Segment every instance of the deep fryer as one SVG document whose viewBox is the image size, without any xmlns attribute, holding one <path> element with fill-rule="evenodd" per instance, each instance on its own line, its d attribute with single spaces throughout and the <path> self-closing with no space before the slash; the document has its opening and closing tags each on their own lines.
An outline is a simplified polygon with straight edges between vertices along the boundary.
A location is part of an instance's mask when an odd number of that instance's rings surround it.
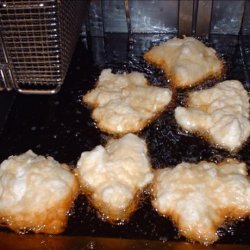
<svg viewBox="0 0 250 250">
<path fill-rule="evenodd" d="M 51 96 L 43 95 L 22 95 L 12 90 L 17 88 L 10 81 L 14 81 L 17 73 L 11 64 L 1 62 L 6 80 L 9 74 L 12 79 L 6 84 L 1 84 L 4 89 L 0 94 L 4 109 L 0 114 L 2 118 L 0 129 L 0 155 L 1 161 L 13 154 L 20 154 L 31 148 L 37 153 L 52 156 L 57 160 L 74 166 L 79 158 L 81 152 L 92 149 L 97 145 L 105 143 L 109 136 L 99 131 L 91 118 L 89 109 L 81 103 L 82 95 L 92 88 L 102 69 L 111 67 L 114 72 L 132 71 L 136 70 L 145 74 L 151 83 L 161 87 L 169 84 L 162 71 L 146 63 L 142 57 L 143 53 L 154 45 L 178 35 L 192 35 L 201 39 L 207 44 L 215 48 L 226 63 L 227 69 L 224 79 L 237 79 L 243 82 L 246 89 L 250 91 L 249 72 L 250 39 L 248 35 L 250 31 L 248 16 L 250 5 L 249 1 L 221 1 L 217 0 L 209 1 L 200 0 L 186 1 L 148 1 L 132 0 L 110 1 L 92 0 L 88 9 L 88 18 L 82 26 L 81 34 L 69 67 L 61 78 L 59 93 Z M 123 225 L 111 225 L 96 216 L 96 212 L 90 205 L 84 196 L 79 196 L 74 207 L 70 213 L 69 225 L 63 235 L 50 238 L 46 236 L 32 235 L 16 235 L 6 229 L 2 229 L 0 244 L 10 247 L 21 239 L 27 242 L 33 242 L 39 247 L 47 246 L 59 249 L 69 249 L 76 241 L 76 249 L 86 248 L 92 249 L 111 248 L 152 249 L 203 249 L 203 246 L 184 243 L 185 239 L 179 236 L 176 228 L 171 221 L 158 215 L 152 208 L 149 195 L 146 193 L 140 209 L 131 217 L 130 223 Z M 228 152 L 211 146 L 202 139 L 190 134 L 185 133 L 179 129 L 174 120 L 172 108 L 164 112 L 158 119 L 138 134 L 147 141 L 151 161 L 154 168 L 171 167 L 183 161 L 194 162 L 202 160 L 219 161 L 226 157 L 233 157 L 246 162 L 250 167 L 250 143 L 245 144 L 237 155 L 232 155 Z M 215 245 L 204 249 L 248 249 L 250 242 L 250 219 L 245 219 L 219 228 L 218 232 L 221 238 Z M 23 81 L 20 86 L 29 92 L 37 91 L 47 92 L 47 82 L 36 84 Z M 175 105 L 183 103 L 187 91 L 179 91 Z M 213 85 L 215 80 L 205 82 L 205 86 Z M 4 48 L 7 58 L 8 50 L 5 43 Z M 64 246 L 57 242 L 65 242 Z M 116 243 L 119 238 L 120 243 Z M 7 243 L 4 238 L 8 239 Z"/>
</svg>

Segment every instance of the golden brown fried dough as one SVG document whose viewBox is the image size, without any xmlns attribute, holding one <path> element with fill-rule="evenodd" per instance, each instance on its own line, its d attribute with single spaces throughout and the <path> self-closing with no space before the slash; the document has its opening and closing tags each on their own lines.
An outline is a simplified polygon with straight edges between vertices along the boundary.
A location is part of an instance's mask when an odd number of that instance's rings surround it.
<svg viewBox="0 0 250 250">
<path fill-rule="evenodd" d="M 247 168 L 245 164 L 232 159 L 228 159 L 218 165 L 203 161 L 197 164 L 186 163 L 184 162 L 178 165 L 174 168 L 168 168 L 156 170 L 152 188 L 153 199 L 152 204 L 160 214 L 169 217 L 177 226 L 181 234 L 192 241 L 197 241 L 203 244 L 210 244 L 218 240 L 217 229 L 227 220 L 239 219 L 250 215 L 250 183 L 247 174 Z"/>
<path fill-rule="evenodd" d="M 223 65 L 222 61 L 218 58 L 214 49 L 207 47 L 200 41 L 192 37 L 184 37 L 183 39 L 175 38 L 169 40 L 157 46 L 152 47 L 149 51 L 144 54 L 144 59 L 149 62 L 156 65 L 164 70 L 165 74 L 171 79 L 171 83 L 173 87 L 178 88 L 185 88 L 193 86 L 198 84 L 207 79 L 211 77 L 217 77 L 221 75 L 223 71 Z"/>
<path fill-rule="evenodd" d="M 69 167 L 64 164 L 60 164 L 51 157 L 38 156 L 30 150 L 23 154 L 18 156 L 11 156 L 1 164 L 0 169 L 0 224 L 18 232 L 25 231 L 32 231 L 36 233 L 47 233 L 54 234 L 61 233 L 66 227 L 68 218 L 67 214 L 74 200 L 78 193 L 79 186 L 76 177 L 69 171 Z"/>
<path fill-rule="evenodd" d="M 94 109 L 92 113 L 92 117 L 96 122 L 98 127 L 103 131 L 112 134 L 119 135 L 123 135 L 130 132 L 136 132 L 144 128 L 149 123 L 159 115 L 169 103 L 171 99 L 172 93 L 169 89 L 149 85 L 146 79 L 142 73 L 137 72 L 118 74 L 113 74 L 110 69 L 107 69 L 102 71 L 97 84 L 96 88 L 87 93 L 83 98 L 84 102 Z"/>
<path fill-rule="evenodd" d="M 181 107 L 177 107 L 175 110 L 175 117 L 178 124 L 185 130 L 202 135 L 213 144 L 231 151 L 239 150 L 244 142 L 246 141 L 250 134 L 249 107 L 249 97 L 247 92 L 239 81 L 232 80 L 230 81 L 224 81 L 209 89 L 199 91 L 195 91 L 189 94 L 187 102 L 187 108 Z"/>
<path fill-rule="evenodd" d="M 128 134 L 119 139 L 111 139 L 108 143 L 105 148 L 102 146 L 98 146 L 91 151 L 82 153 L 81 157 L 77 164 L 76 172 L 82 187 L 83 193 L 87 194 L 91 202 L 95 207 L 105 218 L 111 222 L 115 222 L 127 220 L 132 212 L 136 209 L 139 202 L 140 195 L 153 178 L 151 167 L 147 154 L 147 148 L 145 142 L 137 136 L 133 134 Z"/>
</svg>

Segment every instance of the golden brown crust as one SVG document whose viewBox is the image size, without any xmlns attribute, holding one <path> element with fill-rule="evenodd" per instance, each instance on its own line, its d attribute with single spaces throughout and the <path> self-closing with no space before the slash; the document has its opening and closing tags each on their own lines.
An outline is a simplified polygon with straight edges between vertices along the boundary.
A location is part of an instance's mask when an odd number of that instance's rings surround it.
<svg viewBox="0 0 250 250">
<path fill-rule="evenodd" d="M 35 233 L 39 233 L 58 234 L 64 231 L 66 227 L 68 219 L 68 214 L 67 214 L 79 192 L 79 184 L 76 178 L 75 178 L 70 191 L 68 195 L 62 200 L 53 206 L 42 211 L 33 213 L 29 212 L 10 214 L 0 214 L 0 224 L 5 227 L 7 227 L 14 231 L 19 232 L 26 232 L 31 231 Z"/>
<path fill-rule="evenodd" d="M 109 223 L 114 224 L 118 224 L 122 222 L 123 223 L 129 220 L 131 216 L 135 211 L 137 209 L 140 202 L 143 191 L 142 190 L 138 190 L 135 195 L 134 198 L 125 209 L 116 209 L 111 207 L 113 206 L 107 206 L 107 204 L 100 199 L 96 199 L 93 197 L 94 191 L 90 189 L 87 185 L 82 185 L 81 188 L 82 194 L 84 194 L 87 198 L 92 206 L 96 209 L 101 218 L 102 219 L 107 220 Z"/>
<path fill-rule="evenodd" d="M 96 126 L 103 132 L 112 135 L 117 138 L 125 135 L 129 133 L 138 133 L 158 119 L 164 112 L 168 112 L 167 111 L 172 109 L 175 105 L 176 93 L 175 89 L 171 89 L 172 93 L 172 97 L 170 102 L 164 106 L 161 110 L 150 117 L 150 119 L 144 120 L 140 122 L 140 126 L 139 127 L 135 127 L 135 126 L 121 132 L 115 131 L 113 129 L 106 126 L 102 126 L 101 121 L 97 121 L 99 120 L 94 118 L 94 113 L 92 110 L 91 116 L 94 121 L 96 124 Z M 86 101 L 86 96 L 87 95 L 83 96 L 83 102 L 89 109 L 93 109 L 93 110 L 98 107 L 98 104 L 96 103 L 91 103 L 91 104 Z M 147 80 L 147 85 L 149 85 L 148 81 Z"/>
<path fill-rule="evenodd" d="M 233 205 L 220 208 L 216 210 L 217 216 L 213 218 L 213 224 L 209 228 L 201 229 L 198 224 L 192 224 L 192 226 L 188 225 L 181 220 L 181 214 L 175 211 L 175 209 L 170 209 L 159 212 L 156 205 L 153 201 L 157 199 L 156 189 L 157 184 L 159 181 L 160 172 L 155 170 L 154 175 L 154 179 L 151 185 L 151 197 L 152 205 L 160 215 L 170 219 L 174 223 L 178 229 L 181 235 L 182 235 L 192 242 L 198 242 L 202 244 L 207 245 L 211 244 L 218 240 L 219 238 L 216 232 L 219 227 L 228 222 L 246 218 L 250 215 L 250 212 L 248 208 L 243 209 Z M 228 164 L 234 164 L 241 163 L 236 159 L 232 158 L 228 158 L 217 164 L 218 168 L 222 166 L 227 163 Z M 208 161 L 202 161 L 199 163 L 205 163 Z M 247 177 L 247 172 L 245 174 Z"/>
<path fill-rule="evenodd" d="M 152 113 L 151 117 L 147 119 L 143 118 L 140 119 L 136 124 L 130 125 L 127 126 L 127 129 L 123 128 L 123 130 L 119 131 L 114 128 L 112 124 L 105 123 L 99 116 L 98 113 L 96 116 L 95 111 L 95 109 L 99 107 L 99 103 L 97 101 L 95 102 L 90 102 L 88 99 L 88 94 L 94 89 L 98 86 L 99 81 L 97 81 L 94 88 L 86 93 L 83 97 L 82 100 L 85 105 L 90 109 L 92 110 L 91 115 L 92 119 L 95 121 L 96 125 L 102 132 L 113 135 L 114 136 L 121 136 L 125 135 L 129 133 L 136 133 L 141 131 L 142 130 L 157 119 L 173 102 L 173 97 L 174 93 L 172 91 L 172 96 L 170 102 L 163 106 L 158 112 Z M 146 80 L 146 86 L 151 87 L 151 86 L 148 80 Z"/>
<path fill-rule="evenodd" d="M 115 131 L 111 128 L 107 126 L 102 126 L 101 121 L 99 122 L 94 116 L 92 111 L 92 118 L 95 122 L 97 126 L 102 132 L 112 135 L 116 137 L 120 137 L 125 135 L 129 133 L 137 133 L 141 131 L 145 128 L 151 124 L 160 117 L 161 114 L 167 110 L 168 105 L 166 105 L 162 110 L 158 112 L 153 116 L 149 119 L 145 120 L 141 120 L 138 127 L 134 126 L 133 129 L 131 126 L 130 128 L 121 132 Z"/>
<path fill-rule="evenodd" d="M 210 235 L 206 232 L 201 232 L 197 230 L 197 231 L 192 230 L 184 224 L 182 222 L 180 218 L 180 214 L 176 212 L 176 211 L 172 209 L 168 210 L 163 213 L 157 210 L 157 208 L 154 203 L 155 202 L 151 202 L 153 206 L 159 214 L 160 215 L 169 219 L 174 223 L 178 229 L 179 233 L 185 237 L 187 239 L 192 242 L 198 242 L 202 244 L 208 245 L 213 243 L 218 240 L 218 238 L 217 234 L 214 234 Z M 156 198 L 155 189 L 153 184 L 157 182 L 157 173 L 153 182 L 151 189 L 151 196 L 152 196 L 151 200 L 154 201 Z M 217 222 L 220 226 L 223 222 L 223 220 Z M 211 236 L 209 237 L 207 236 L 205 241 L 204 238 L 204 234 Z M 199 225 L 194 226 L 192 224 L 192 228 L 196 227 L 197 229 Z M 217 228 L 213 228 L 212 231 L 216 231 Z M 210 228 L 209 231 L 211 230 Z"/>
<path fill-rule="evenodd" d="M 181 130 L 187 133 L 191 133 L 190 132 L 196 136 L 199 137 L 203 140 L 211 144 L 215 147 L 221 149 L 225 149 L 227 150 L 234 155 L 246 145 L 249 143 L 250 139 L 250 138 L 248 139 L 239 146 L 235 148 L 232 151 L 229 147 L 218 145 L 217 143 L 213 137 L 208 131 L 200 129 L 194 130 L 187 130 L 179 126 L 180 130 Z M 191 108 L 193 107 L 190 103 L 189 98 L 190 100 L 189 94 L 185 105 L 187 108 Z M 206 111 L 207 108 L 208 110 L 208 106 L 204 106 L 203 105 L 202 110 Z"/>
<path fill-rule="evenodd" d="M 247 218 L 250 216 L 250 212 L 246 210 L 241 210 L 234 207 L 228 207 L 224 209 L 220 209 L 218 213 L 219 215 L 217 219 L 218 220 L 214 220 L 214 226 L 211 228 L 207 228 L 207 231 L 198 231 L 190 230 L 190 227 L 189 227 L 182 223 L 181 219 L 179 214 L 172 210 L 167 211 L 163 214 L 161 213 L 160 215 L 170 219 L 179 229 L 180 234 L 182 235 L 190 241 L 193 242 L 198 242 L 201 244 L 207 245 L 212 244 L 218 240 L 219 238 L 217 234 L 218 233 L 212 233 L 212 234 L 209 232 L 216 232 L 219 227 L 229 222 L 242 219 Z M 199 224 L 195 225 L 195 224 L 191 226 L 194 228 L 199 228 Z"/>
<path fill-rule="evenodd" d="M 194 82 L 182 82 L 174 72 L 172 72 L 170 65 L 161 58 L 160 58 L 154 54 L 154 53 L 151 48 L 150 50 L 145 53 L 143 57 L 148 62 L 163 70 L 167 79 L 170 79 L 170 83 L 172 88 L 175 89 L 182 89 L 191 88 L 200 84 L 207 80 L 212 79 L 220 79 L 224 75 L 226 70 L 225 65 L 222 59 L 220 59 L 220 68 L 217 73 L 212 72 L 209 72 L 202 77 L 201 77 Z"/>
</svg>

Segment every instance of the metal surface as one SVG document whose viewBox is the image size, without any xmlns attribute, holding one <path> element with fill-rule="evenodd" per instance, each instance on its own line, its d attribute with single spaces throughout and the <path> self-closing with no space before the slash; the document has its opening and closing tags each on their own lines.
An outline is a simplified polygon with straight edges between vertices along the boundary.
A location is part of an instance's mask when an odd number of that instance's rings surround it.
<svg viewBox="0 0 250 250">
<path fill-rule="evenodd" d="M 250 33 L 249 20 L 250 9 L 248 0 L 149 0 L 145 1 L 137 0 L 129 0 L 129 6 L 131 21 L 131 27 L 132 33 L 173 33 L 182 35 L 185 34 L 192 35 L 191 25 L 196 26 L 197 31 L 197 35 L 222 34 L 237 35 L 241 28 L 243 13 L 245 11 L 245 17 L 243 25 L 243 29 L 246 35 Z M 89 29 L 92 36 L 99 36 L 103 35 L 103 27 L 106 32 L 113 32 L 122 33 L 127 32 L 127 27 L 124 7 L 122 3 L 128 0 L 109 1 L 101 0 L 92 0 L 90 7 L 89 25 Z"/>
<path fill-rule="evenodd" d="M 212 1 L 202 0 L 200 0 L 198 3 L 197 11 L 196 26 L 196 31 L 195 35 L 199 37 L 205 37 L 209 35 L 210 31 L 211 16 L 212 10 Z"/>
<path fill-rule="evenodd" d="M 12 88 L 13 84 L 13 78 L 12 73 L 10 69 L 10 65 L 7 57 L 5 45 L 4 45 L 1 33 L 1 29 L 0 32 L 0 90 L 5 89 L 9 90 Z"/>
<path fill-rule="evenodd" d="M 250 35 L 250 1 L 245 1 L 244 12 L 244 14 L 242 24 L 242 34 L 245 35 Z"/>
<path fill-rule="evenodd" d="M 108 1 L 102 1 L 102 14 L 103 18 L 104 32 L 119 32 L 126 33 L 127 31 L 127 27 L 125 11 L 124 0 L 110 0 Z"/>
<path fill-rule="evenodd" d="M 132 33 L 131 22 L 130 10 L 129 5 L 129 0 L 124 0 L 124 4 L 126 19 L 127 26 L 127 30 L 128 34 L 131 34 Z"/>
<path fill-rule="evenodd" d="M 157 0 L 150 0 L 146 1 L 136 0 L 130 0 L 129 3 L 131 19 L 131 23 L 132 33 L 177 33 L 178 15 L 178 1 L 172 0 L 165 1 Z"/>
<path fill-rule="evenodd" d="M 11 90 L 13 85 L 12 86 L 13 82 L 12 73 L 8 65 L 9 64 L 0 64 L 0 90 L 7 89 L 7 90 Z"/>
<path fill-rule="evenodd" d="M 245 0 L 213 0 L 212 20 L 211 21 L 211 33 L 216 34 L 228 34 L 237 35 L 241 29 L 241 25 L 243 16 Z"/>
<path fill-rule="evenodd" d="M 81 18 L 90 1 L 42 0 L 28 0 L 24 1 L 12 0 L 3 0 L 0 4 L 0 30 L 3 40 L 0 50 L 0 62 L 1 66 L 0 83 L 0 89 L 15 89 L 22 93 L 55 93 L 59 91 L 65 77 L 76 39 L 79 34 L 81 23 Z M 243 34 L 249 34 L 249 14 L 250 10 L 248 1 L 242 0 L 208 0 L 169 0 L 165 1 L 159 0 L 150 0 L 146 1 L 136 0 L 91 0 L 88 23 L 84 27 L 86 35 L 103 37 L 107 33 L 126 33 L 133 34 L 140 33 L 192 35 L 206 37 L 211 34 L 238 34 L 241 29 Z M 1 49 L 6 54 L 8 63 L 1 54 Z"/>
<path fill-rule="evenodd" d="M 88 27 L 87 27 L 91 36 L 103 36 L 104 32 L 103 28 L 104 28 L 103 22 L 102 9 L 102 5 L 101 0 L 91 0 L 90 4 L 89 13 L 88 23 Z"/>
<path fill-rule="evenodd" d="M 180 36 L 185 35 L 189 36 L 192 35 L 193 29 L 192 30 L 193 16 L 193 0 L 180 0 L 179 3 L 179 24 L 178 31 Z"/>
<path fill-rule="evenodd" d="M 22 93 L 46 93 L 50 94 L 58 92 L 64 80 L 74 47 L 76 41 L 79 35 L 82 19 L 83 7 L 87 1 L 71 1 L 49 0 L 28 0 L 24 1 L 10 0 L 3 0 L 0 4 L 0 21 L 1 33 L 4 46 L 4 50 L 13 75 L 13 83 L 7 83 L 10 85 L 7 89 L 13 88 Z M 0 58 L 0 63 L 4 63 L 2 58 Z"/>
</svg>

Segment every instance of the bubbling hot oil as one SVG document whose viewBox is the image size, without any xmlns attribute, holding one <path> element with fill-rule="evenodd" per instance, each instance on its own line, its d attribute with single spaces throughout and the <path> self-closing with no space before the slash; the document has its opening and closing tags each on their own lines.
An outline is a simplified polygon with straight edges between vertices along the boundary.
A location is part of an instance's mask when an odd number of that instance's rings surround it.
<svg viewBox="0 0 250 250">
<path fill-rule="evenodd" d="M 98 216 L 95 209 L 92 207 L 84 196 L 80 195 L 77 199 L 74 206 L 69 213 L 69 222 L 64 235 L 97 236 L 144 239 L 153 239 L 166 241 L 179 240 L 178 231 L 171 221 L 158 215 L 157 211 L 152 208 L 150 199 L 150 195 L 144 200 L 142 205 L 131 217 L 127 223 L 120 225 L 113 225 L 106 221 L 101 220 Z M 173 115 L 172 111 L 166 111 L 152 124 L 143 130 L 139 135 L 146 139 L 152 164 L 156 168 L 174 166 L 182 161 L 195 162 L 202 160 L 209 160 L 218 162 L 227 157 L 229 153 L 212 146 L 200 138 L 180 130 L 176 124 Z M 65 118 L 65 102 L 53 103 L 57 108 L 57 116 L 54 123 L 55 131 L 58 132 L 59 126 L 64 133 L 65 127 L 71 125 L 73 135 L 75 134 L 77 127 L 82 135 L 80 136 L 65 135 L 66 137 L 59 135 L 56 141 L 59 145 L 64 145 L 65 141 L 69 141 L 68 146 L 66 144 L 59 156 L 62 162 L 66 159 L 76 161 L 76 157 L 72 155 L 71 147 L 78 157 L 80 154 L 80 149 L 89 150 L 100 143 L 101 140 L 105 141 L 107 136 L 96 129 L 94 124 L 90 117 L 89 112 L 82 104 L 82 95 L 88 90 L 93 87 L 102 68 L 94 67 L 88 68 L 88 60 L 84 65 L 87 69 L 81 69 L 82 72 L 90 72 L 88 81 L 83 84 L 77 79 L 76 85 L 70 84 L 70 88 L 74 87 L 74 93 L 72 92 L 69 102 L 73 110 L 79 109 L 79 112 L 69 119 L 57 119 L 62 117 Z M 109 67 L 116 71 L 138 71 L 144 73 L 151 83 L 155 85 L 169 87 L 169 82 L 162 71 L 146 63 L 142 57 L 142 52 L 146 51 L 153 44 L 157 44 L 167 39 L 166 34 L 162 35 L 149 35 L 143 34 L 139 40 L 133 33 L 130 37 L 130 45 L 128 53 L 128 62 L 116 63 L 109 62 L 105 64 L 105 68 Z M 249 243 L 250 222 L 248 218 L 246 220 L 235 222 L 235 224 L 220 228 L 217 232 L 221 238 L 220 242 L 233 243 Z M 32 115 L 30 123 L 24 123 L 25 127 L 34 128 L 29 130 L 33 133 L 29 140 L 29 145 L 32 145 L 30 141 L 38 136 L 41 140 L 39 144 L 34 139 L 34 145 L 37 145 L 37 149 L 48 152 L 49 146 L 49 140 L 50 130 L 42 126 L 33 126 L 34 119 Z M 250 151 L 249 141 L 246 146 L 239 152 L 238 157 L 246 162 L 250 165 L 249 155 Z M 185 94 L 178 93 L 176 101 L 180 105 L 185 105 Z M 10 149 L 12 145 L 5 141 L 5 155 L 10 155 Z M 227 63 L 231 56 L 223 56 L 230 71 L 232 63 Z M 25 112 L 31 108 L 35 110 L 39 110 L 39 108 L 25 105 Z M 61 95 L 67 95 L 67 83 L 64 87 L 66 91 L 62 90 Z M 74 122 L 76 117 L 79 121 L 79 128 Z M 87 60 L 80 52 L 81 60 Z M 23 124 L 16 120 L 19 127 Z M 10 133 L 6 138 L 12 139 Z M 10 231 L 4 227 L 0 230 Z M 21 132 L 26 131 L 23 127 L 23 130 L 16 130 Z M 90 242 L 89 246 L 90 248 L 94 245 Z M 74 142 L 68 139 L 75 138 Z M 66 149 L 70 152 L 65 154 Z M 50 150 L 53 154 L 54 148 Z M 118 59 L 119 55 L 115 57 Z"/>
</svg>

